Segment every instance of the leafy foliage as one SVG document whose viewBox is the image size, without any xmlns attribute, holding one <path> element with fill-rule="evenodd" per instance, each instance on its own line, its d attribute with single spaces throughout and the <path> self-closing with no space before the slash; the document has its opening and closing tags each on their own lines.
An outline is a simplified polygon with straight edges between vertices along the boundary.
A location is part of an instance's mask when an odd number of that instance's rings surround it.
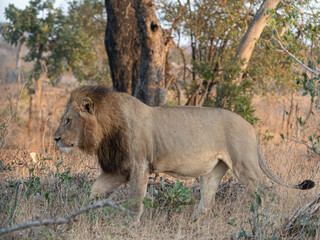
<svg viewBox="0 0 320 240">
<path fill-rule="evenodd" d="M 213 95 L 208 94 L 204 101 L 203 106 L 207 107 L 211 107 L 224 108 L 232 111 L 237 113 L 247 120 L 252 124 L 254 124 L 259 120 L 254 115 L 255 111 L 251 103 L 253 95 L 253 89 L 254 85 L 252 81 L 249 77 L 244 78 L 241 84 L 237 83 L 231 80 L 234 79 L 240 74 L 240 70 L 239 65 L 235 64 L 232 61 L 230 64 L 226 64 L 225 71 L 221 73 L 220 79 L 216 83 L 212 82 L 212 77 L 214 79 L 215 73 L 210 64 L 201 62 L 195 66 L 196 71 L 204 78 L 203 84 L 208 90 L 209 93 L 214 84 L 215 86 L 215 94 Z"/>
</svg>

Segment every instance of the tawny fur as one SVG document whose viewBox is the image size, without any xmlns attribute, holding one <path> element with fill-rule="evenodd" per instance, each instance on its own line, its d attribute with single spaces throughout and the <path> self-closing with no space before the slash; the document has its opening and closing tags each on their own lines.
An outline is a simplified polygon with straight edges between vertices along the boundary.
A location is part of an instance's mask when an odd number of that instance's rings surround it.
<svg viewBox="0 0 320 240">
<path fill-rule="evenodd" d="M 200 177 L 201 200 L 193 217 L 197 217 L 213 208 L 216 191 L 223 176 L 227 170 L 231 169 L 239 180 L 253 191 L 260 184 L 260 168 L 272 180 L 287 187 L 302 189 L 308 189 L 313 187 L 314 183 L 308 180 L 298 185 L 287 184 L 273 174 L 265 163 L 261 154 L 254 128 L 248 122 L 238 115 L 227 110 L 210 108 L 184 107 L 149 107 L 127 94 L 114 92 L 104 87 L 79 87 L 72 92 L 59 126 L 55 134 L 55 139 L 61 148 L 78 147 L 87 153 L 96 154 L 103 172 L 92 187 L 93 195 L 112 191 L 121 184 L 130 180 L 130 198 L 133 203 L 131 209 L 138 212 L 137 220 L 142 214 L 142 201 L 146 191 L 149 173 L 166 173 L 173 176 L 183 178 Z"/>
</svg>

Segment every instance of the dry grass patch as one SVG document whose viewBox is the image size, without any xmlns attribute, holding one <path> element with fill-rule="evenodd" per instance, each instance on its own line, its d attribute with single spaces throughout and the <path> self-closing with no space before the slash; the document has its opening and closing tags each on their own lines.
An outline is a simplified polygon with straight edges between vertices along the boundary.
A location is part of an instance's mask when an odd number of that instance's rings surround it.
<svg viewBox="0 0 320 240">
<path fill-rule="evenodd" d="M 269 140 L 261 135 L 262 149 L 269 167 L 280 177 L 286 181 L 296 183 L 303 179 L 309 178 L 315 181 L 317 185 L 314 189 L 307 191 L 301 191 L 283 188 L 266 180 L 268 187 L 263 192 L 267 196 L 264 207 L 259 204 L 260 192 L 254 199 L 247 193 L 245 186 L 241 186 L 236 179 L 231 179 L 229 184 L 224 183 L 216 198 L 216 208 L 202 219 L 193 222 L 190 217 L 196 205 L 182 205 L 177 208 L 159 199 L 160 206 L 154 208 L 145 209 L 140 225 L 132 224 L 129 217 L 118 211 L 109 207 L 87 212 L 79 216 L 69 224 L 48 227 L 44 226 L 16 232 L 3 236 L 3 239 L 156 239 L 227 239 L 248 238 L 252 237 L 270 239 L 320 239 L 319 216 L 293 231 L 288 235 L 283 234 L 282 227 L 297 209 L 299 209 L 314 198 L 319 191 L 320 177 L 320 166 L 319 157 L 311 152 L 303 145 L 278 138 Z M 18 115 L 13 119 L 6 147 L 0 153 L 0 228 L 38 219 L 63 217 L 93 202 L 89 199 L 91 184 L 100 172 L 96 159 L 77 151 L 67 154 L 60 153 L 52 141 L 52 130 L 57 126 L 62 108 L 65 102 L 66 90 L 49 87 L 45 90 L 43 102 L 47 103 L 43 111 L 47 117 L 51 111 L 49 119 L 45 121 L 46 128 L 39 135 L 39 126 L 43 123 L 34 118 L 31 137 L 27 135 L 28 103 L 28 97 L 21 99 Z M 126 205 L 126 198 L 128 194 L 128 186 L 122 186 L 113 193 L 106 196 L 119 205 Z M 199 202 L 199 183 L 195 180 L 183 181 L 185 187 L 191 188 L 191 196 Z M 272 116 L 275 125 L 265 123 L 263 127 L 273 129 L 271 134 L 278 135 L 282 132 L 277 116 Z M 151 187 L 161 191 L 160 180 L 150 180 L 148 191 L 148 196 L 154 196 Z M 260 112 L 259 118 L 263 121 L 269 115 L 274 114 L 268 110 Z M 31 151 L 37 153 L 39 161 L 33 161 L 30 155 Z M 1 99 L 6 103 L 2 107 L 10 106 L 3 94 Z M 169 187 L 174 179 L 164 176 L 168 181 Z M 275 103 L 269 107 L 279 109 L 279 105 Z M 309 125 L 312 132 L 317 130 L 315 126 Z"/>
</svg>

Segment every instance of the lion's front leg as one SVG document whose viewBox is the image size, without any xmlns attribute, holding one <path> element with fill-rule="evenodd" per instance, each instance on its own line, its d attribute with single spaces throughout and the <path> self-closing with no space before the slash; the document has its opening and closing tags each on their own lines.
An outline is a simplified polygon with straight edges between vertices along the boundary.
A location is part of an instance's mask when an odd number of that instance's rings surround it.
<svg viewBox="0 0 320 240">
<path fill-rule="evenodd" d="M 101 195 L 106 193 L 111 192 L 124 183 L 127 182 L 127 178 L 124 175 L 116 173 L 106 173 L 102 172 L 92 186 L 91 193 L 92 193 L 92 197 L 94 197 L 97 195 Z"/>
<path fill-rule="evenodd" d="M 137 213 L 137 215 L 135 218 L 136 221 L 139 221 L 143 211 L 143 200 L 146 194 L 148 180 L 149 174 L 148 164 L 146 162 L 142 163 L 136 161 L 133 165 L 131 169 L 130 180 L 130 191 L 129 198 L 130 196 L 129 205 L 129 209 Z"/>
</svg>

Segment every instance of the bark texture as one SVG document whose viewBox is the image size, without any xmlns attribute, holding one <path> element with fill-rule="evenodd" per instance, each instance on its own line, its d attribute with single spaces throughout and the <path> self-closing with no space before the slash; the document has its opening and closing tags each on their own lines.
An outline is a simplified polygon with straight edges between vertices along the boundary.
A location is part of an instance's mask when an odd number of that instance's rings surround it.
<svg viewBox="0 0 320 240">
<path fill-rule="evenodd" d="M 139 34 L 137 28 L 137 20 L 135 15 L 134 0 L 105 0 L 105 4 L 107 12 L 107 25 L 105 39 L 106 50 L 108 55 L 113 85 L 114 89 L 117 91 L 125 92 L 132 95 L 135 91 L 140 65 L 140 43 Z"/>
<path fill-rule="evenodd" d="M 155 5 L 153 0 L 135 0 L 136 15 L 140 37 L 141 52 L 139 76 L 134 96 L 138 98 L 143 102 L 150 106 L 159 106 L 164 104 L 167 100 L 167 96 L 165 86 L 165 70 L 166 56 L 169 49 L 173 44 L 173 41 L 170 35 L 170 31 L 162 29 L 155 13 Z"/>
<path fill-rule="evenodd" d="M 16 81 L 17 80 L 20 86 L 21 82 L 21 62 L 23 47 L 23 43 L 20 42 L 18 46 L 18 50 L 16 60 L 16 67 L 12 75 L 12 80 Z"/>
<path fill-rule="evenodd" d="M 265 0 L 256 14 L 252 20 L 249 26 L 247 31 L 241 41 L 237 49 L 235 57 L 237 60 L 237 58 L 244 59 L 244 63 L 241 67 L 242 70 L 245 70 L 251 57 L 256 41 L 259 39 L 262 32 L 267 22 L 268 16 L 271 15 L 267 12 L 274 9 L 275 9 L 280 0 Z"/>
</svg>

